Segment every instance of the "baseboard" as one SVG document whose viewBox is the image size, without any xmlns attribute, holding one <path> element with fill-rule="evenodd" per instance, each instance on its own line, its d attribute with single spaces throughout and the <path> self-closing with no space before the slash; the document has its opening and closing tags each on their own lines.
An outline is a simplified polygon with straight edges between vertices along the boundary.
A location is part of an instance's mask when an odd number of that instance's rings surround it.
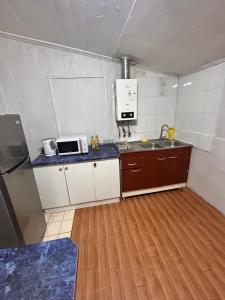
<svg viewBox="0 0 225 300">
<path fill-rule="evenodd" d="M 122 197 L 124 198 L 132 196 L 140 195 L 149 193 L 153 193 L 163 191 L 174 189 L 182 188 L 186 187 L 186 183 L 178 183 L 180 184 L 176 184 L 164 186 L 153 188 L 138 190 L 133 191 L 125 192 L 122 193 Z"/>
<path fill-rule="evenodd" d="M 98 201 L 97 201 L 85 203 L 73 205 L 66 206 L 60 207 L 55 208 L 45 209 L 45 213 L 52 213 L 64 211 L 76 209 L 81 208 L 96 206 L 107 204 L 119 202 L 120 200 L 120 198 L 115 198 L 106 200 Z"/>
</svg>

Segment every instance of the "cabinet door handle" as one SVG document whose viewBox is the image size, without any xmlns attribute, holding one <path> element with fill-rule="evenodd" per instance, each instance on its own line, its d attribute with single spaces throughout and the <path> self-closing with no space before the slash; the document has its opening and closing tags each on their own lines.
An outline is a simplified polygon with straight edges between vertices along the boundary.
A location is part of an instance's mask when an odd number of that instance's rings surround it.
<svg viewBox="0 0 225 300">
<path fill-rule="evenodd" d="M 128 163 L 128 166 L 136 166 L 137 165 L 136 161 L 135 163 Z"/>
<path fill-rule="evenodd" d="M 66 172 L 68 169 L 68 167 L 65 167 Z"/>
<path fill-rule="evenodd" d="M 93 164 L 94 166 L 95 169 L 97 165 L 96 163 Z"/>
<path fill-rule="evenodd" d="M 59 171 L 62 171 L 62 168 L 60 166 Z"/>
<path fill-rule="evenodd" d="M 137 169 L 135 170 L 131 170 L 132 173 L 137 173 L 141 171 L 141 169 Z"/>
<path fill-rule="evenodd" d="M 162 161 L 167 159 L 167 157 L 163 157 L 161 158 L 157 158 L 157 160 Z"/>
<path fill-rule="evenodd" d="M 175 159 L 179 156 L 169 156 L 171 157 L 167 157 L 170 159 Z"/>
</svg>

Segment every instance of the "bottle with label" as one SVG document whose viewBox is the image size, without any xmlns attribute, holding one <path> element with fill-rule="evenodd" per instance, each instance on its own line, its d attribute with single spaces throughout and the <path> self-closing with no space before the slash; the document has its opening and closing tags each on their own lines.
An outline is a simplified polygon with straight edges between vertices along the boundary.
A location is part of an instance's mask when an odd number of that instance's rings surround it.
<svg viewBox="0 0 225 300">
<path fill-rule="evenodd" d="M 91 138 L 91 145 L 92 149 L 95 149 L 95 139 L 93 135 Z"/>
<path fill-rule="evenodd" d="M 95 137 L 95 149 L 98 150 L 100 145 L 99 138 L 97 134 Z"/>
</svg>

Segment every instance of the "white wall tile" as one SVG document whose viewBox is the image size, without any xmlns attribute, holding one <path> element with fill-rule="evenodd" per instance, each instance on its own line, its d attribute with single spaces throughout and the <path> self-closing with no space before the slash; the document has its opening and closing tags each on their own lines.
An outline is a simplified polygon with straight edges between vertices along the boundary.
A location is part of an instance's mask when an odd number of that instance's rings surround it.
<svg viewBox="0 0 225 300">
<path fill-rule="evenodd" d="M 203 122 L 204 114 L 192 114 L 191 123 L 191 131 L 197 133 L 201 133 L 202 131 Z"/>
<path fill-rule="evenodd" d="M 206 100 L 206 93 L 208 92 L 204 91 L 206 92 L 198 92 L 192 95 L 193 99 L 192 106 L 193 104 L 191 112 L 194 113 L 204 113 Z"/>
<path fill-rule="evenodd" d="M 159 114 L 157 115 L 156 116 L 156 130 L 157 130 L 161 129 L 162 125 L 164 125 L 166 122 L 166 114 Z"/>
<path fill-rule="evenodd" d="M 169 114 L 174 114 L 176 110 L 176 96 L 169 96 L 166 101 L 166 113 Z"/>
<path fill-rule="evenodd" d="M 180 137 L 187 140 L 188 138 L 197 148 L 210 151 L 212 143 L 213 137 L 215 134 L 216 125 L 219 111 L 220 111 L 220 104 L 225 95 L 225 63 L 208 68 L 192 74 L 190 74 L 179 79 L 178 84 L 179 85 L 176 109 L 176 126 Z M 184 87 L 186 83 L 191 83 L 191 84 Z M 191 121 L 189 120 L 191 115 Z"/>
<path fill-rule="evenodd" d="M 154 97 L 147 97 L 146 100 L 146 114 L 155 114 L 156 112 L 156 98 Z"/>
<path fill-rule="evenodd" d="M 220 104 L 222 100 L 223 97 L 225 97 L 225 93 L 224 88 L 216 88 L 207 91 L 206 101 L 205 108 L 205 113 L 215 113 L 217 114 L 219 112 Z"/>
<path fill-rule="evenodd" d="M 139 115 L 137 121 L 136 120 L 135 132 L 144 132 L 146 128 L 146 116 L 144 115 Z"/>
<path fill-rule="evenodd" d="M 154 115 L 147 115 L 146 118 L 146 131 L 154 131 L 156 127 L 156 116 Z"/>
<path fill-rule="evenodd" d="M 210 151 L 212 150 L 213 140 L 213 136 L 201 135 L 200 136 L 198 146 L 201 149 L 206 151 Z"/>
<path fill-rule="evenodd" d="M 166 114 L 166 125 L 167 123 L 169 127 L 174 127 L 175 125 L 175 114 Z"/>
<path fill-rule="evenodd" d="M 217 118 L 217 114 L 205 114 L 204 116 L 202 132 L 204 134 L 210 135 L 214 136 L 215 135 L 215 131 Z"/>
<path fill-rule="evenodd" d="M 166 112 L 166 104 L 167 98 L 165 97 L 158 97 L 154 98 L 156 99 L 156 114 L 165 114 Z"/>
<path fill-rule="evenodd" d="M 208 89 L 211 89 L 219 87 L 223 87 L 225 83 L 225 63 L 220 63 L 222 64 L 219 64 L 210 68 L 210 75 Z"/>
<path fill-rule="evenodd" d="M 138 115 L 142 115 L 146 114 L 146 98 L 144 97 L 140 97 L 138 94 Z"/>
<path fill-rule="evenodd" d="M 139 77 L 138 79 L 137 77 L 138 89 L 138 96 L 141 97 L 146 97 L 146 77 Z"/>
</svg>

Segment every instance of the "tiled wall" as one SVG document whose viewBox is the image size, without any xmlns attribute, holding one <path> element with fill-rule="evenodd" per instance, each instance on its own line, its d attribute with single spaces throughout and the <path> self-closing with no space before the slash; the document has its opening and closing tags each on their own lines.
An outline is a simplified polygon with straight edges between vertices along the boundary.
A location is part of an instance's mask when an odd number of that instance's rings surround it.
<svg viewBox="0 0 225 300">
<path fill-rule="evenodd" d="M 41 145 L 41 139 L 46 137 L 57 136 L 57 121 L 54 115 L 54 106 L 49 84 L 49 79 L 52 75 L 69 76 L 73 75 L 77 76 L 104 76 L 106 84 L 107 95 L 108 115 L 106 127 L 109 128 L 107 136 L 100 136 L 100 140 L 107 139 L 118 140 L 118 131 L 115 118 L 115 108 L 114 85 L 116 78 L 120 78 L 121 74 L 120 64 L 116 62 L 67 52 L 45 47 L 12 40 L 4 38 L 0 38 L 0 113 L 18 113 L 21 115 L 31 157 L 33 159 L 39 154 Z M 132 134 L 131 139 L 138 139 L 146 136 L 152 138 L 159 136 L 160 128 L 162 124 L 167 123 L 172 126 L 174 123 L 175 115 L 176 88 L 172 87 L 177 84 L 177 77 L 168 75 L 155 73 L 134 67 L 133 66 L 131 72 L 133 78 L 138 78 L 138 121 L 132 123 L 131 130 Z M 98 114 L 101 119 L 101 106 L 93 113 Z M 96 133 L 94 122 L 90 122 L 93 130 L 93 134 Z M 69 122 L 73 124 L 72 118 Z"/>
<path fill-rule="evenodd" d="M 177 96 L 177 85 L 178 81 L 176 76 L 162 74 L 158 74 L 153 72 L 148 71 L 144 72 L 137 68 L 135 76 L 138 80 L 138 119 L 134 128 L 135 138 L 140 138 L 144 137 L 153 138 L 158 138 L 160 134 L 160 130 L 162 125 L 166 123 L 170 126 L 174 126 L 175 124 L 176 94 Z"/>
<path fill-rule="evenodd" d="M 217 65 L 183 77 L 179 79 L 178 95 L 177 99 L 176 116 L 176 137 L 182 140 L 193 143 L 195 147 L 207 151 L 211 151 L 214 135 L 215 137 L 216 125 L 221 101 L 225 95 L 224 93 L 225 85 L 225 62 Z"/>
</svg>

